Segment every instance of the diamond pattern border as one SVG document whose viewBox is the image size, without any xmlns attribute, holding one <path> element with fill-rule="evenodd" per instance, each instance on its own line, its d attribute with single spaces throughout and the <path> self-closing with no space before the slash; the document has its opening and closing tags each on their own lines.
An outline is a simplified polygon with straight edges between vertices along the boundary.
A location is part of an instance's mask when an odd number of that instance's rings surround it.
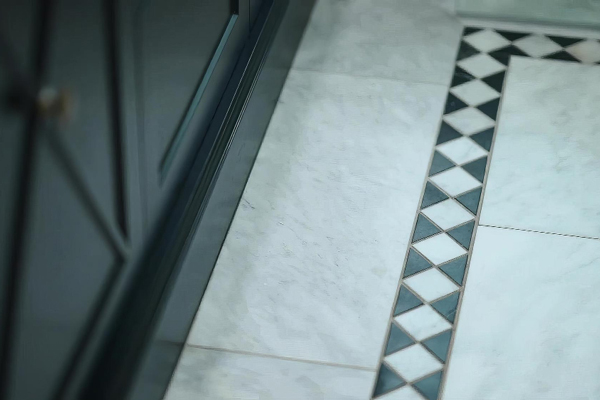
<svg viewBox="0 0 600 400">
<path fill-rule="evenodd" d="M 483 188 L 491 155 L 496 123 L 506 72 L 511 56 L 517 56 L 591 64 L 600 64 L 600 40 L 557 36 L 465 26 L 458 51 L 455 68 L 419 209 L 406 259 L 390 325 L 371 399 L 392 398 L 397 391 L 416 391 L 425 400 L 440 400 L 447 361 L 451 356 L 451 344 L 467 274 L 476 221 L 479 214 Z M 467 222 L 457 225 L 448 223 L 445 230 L 434 222 L 450 220 L 452 216 L 436 216 L 422 210 L 449 199 L 464 209 L 459 213 L 473 218 L 459 217 Z M 419 349 L 411 354 L 411 359 L 398 368 L 398 354 L 410 345 Z M 416 370 L 419 366 L 428 372 L 425 376 Z M 438 366 L 429 356 L 440 362 Z"/>
</svg>

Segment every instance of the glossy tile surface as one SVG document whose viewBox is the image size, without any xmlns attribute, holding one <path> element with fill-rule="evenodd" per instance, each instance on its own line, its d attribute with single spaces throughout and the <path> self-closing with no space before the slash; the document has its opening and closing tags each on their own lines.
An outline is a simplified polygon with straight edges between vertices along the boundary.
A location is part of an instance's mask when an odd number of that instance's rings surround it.
<svg viewBox="0 0 600 400">
<path fill-rule="evenodd" d="M 600 67 L 546 60 L 536 60 L 517 57 L 512 59 L 504 96 L 495 145 L 482 209 L 481 224 L 510 227 L 600 238 L 600 130 L 600 114 L 597 109 L 600 102 L 600 91 L 591 89 L 600 86 Z"/>
<path fill-rule="evenodd" d="M 388 320 L 411 231 L 444 99 L 445 88 L 438 85 L 414 84 L 292 70 L 286 84 L 188 340 L 192 344 L 375 368 L 385 337 Z"/>
<path fill-rule="evenodd" d="M 371 389 L 375 373 L 373 372 L 255 356 L 187 347 L 183 353 L 167 394 L 165 400 L 256 400 L 269 399 L 304 400 L 308 399 L 335 400 L 363 400 L 367 398 Z"/>
<path fill-rule="evenodd" d="M 462 28 L 457 19 L 432 2 L 425 0 L 381 0 L 377 1 L 353 0 L 342 1 L 336 0 L 321 0 L 316 5 L 302 43 L 295 60 L 294 68 L 340 73 L 363 76 L 392 78 L 401 80 L 447 84 L 450 79 L 457 46 Z"/>
<path fill-rule="evenodd" d="M 443 400 L 502 400 L 509 399 L 563 400 L 600 399 L 600 384 L 597 378 L 600 374 L 600 347 L 597 342 L 600 335 L 600 298 L 597 291 L 600 286 L 600 241 L 594 240 L 483 227 L 479 226 L 448 370 Z"/>
</svg>

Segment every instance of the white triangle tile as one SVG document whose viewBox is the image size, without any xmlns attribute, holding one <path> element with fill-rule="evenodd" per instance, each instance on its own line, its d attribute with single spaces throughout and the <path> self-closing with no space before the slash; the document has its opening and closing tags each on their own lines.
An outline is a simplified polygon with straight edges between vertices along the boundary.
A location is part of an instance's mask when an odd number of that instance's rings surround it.
<svg viewBox="0 0 600 400">
<path fill-rule="evenodd" d="M 469 107 L 444 115 L 443 120 L 465 135 L 470 135 L 491 127 L 495 125 L 495 121 L 477 109 L 475 108 Z"/>
<path fill-rule="evenodd" d="M 535 34 L 516 40 L 513 44 L 527 54 L 533 57 L 542 57 L 562 50 L 562 47 L 547 37 L 539 34 Z"/>
<path fill-rule="evenodd" d="M 404 280 L 404 283 L 426 301 L 431 302 L 437 299 L 453 292 L 460 288 L 438 270 L 434 268 L 430 269 L 412 276 Z"/>
<path fill-rule="evenodd" d="M 570 46 L 566 50 L 566 51 L 584 63 L 595 63 L 600 61 L 600 42 L 597 40 L 586 40 Z"/>
<path fill-rule="evenodd" d="M 462 60 L 458 62 L 459 66 L 476 77 L 481 78 L 488 76 L 501 71 L 506 68 L 503 64 L 499 62 L 487 54 L 481 53 Z"/>
<path fill-rule="evenodd" d="M 467 253 L 465 249 L 458 244 L 445 233 L 428 238 L 415 244 L 414 247 L 429 260 L 435 264 L 438 265 L 447 261 L 458 257 Z"/>
<path fill-rule="evenodd" d="M 377 398 L 377 400 L 424 400 L 424 398 L 413 388 L 409 385 L 405 385 L 399 389 L 393 391 L 383 396 Z"/>
<path fill-rule="evenodd" d="M 493 30 L 486 29 L 481 31 L 477 32 L 465 37 L 465 41 L 477 49 L 483 52 L 489 52 L 506 46 L 510 44 L 511 42 Z"/>
<path fill-rule="evenodd" d="M 447 142 L 437 147 L 437 150 L 456 164 L 464 164 L 487 155 L 487 152 L 482 147 L 478 145 L 472 140 L 466 137 L 462 137 L 452 141 Z"/>
<path fill-rule="evenodd" d="M 407 381 L 412 382 L 424 376 L 439 370 L 442 369 L 443 364 L 440 362 L 432 355 L 420 344 L 415 344 L 391 355 L 385 358 L 385 361 Z"/>
<path fill-rule="evenodd" d="M 469 82 L 453 87 L 450 91 L 460 99 L 471 106 L 476 106 L 499 97 L 500 95 L 497 91 L 478 79 L 476 79 Z"/>
<path fill-rule="evenodd" d="M 413 337 L 418 340 L 422 340 L 442 332 L 451 328 L 451 324 L 430 306 L 428 305 L 424 305 L 395 317 L 395 321 Z"/>
<path fill-rule="evenodd" d="M 425 215 L 437 225 L 443 229 L 447 230 L 470 220 L 475 217 L 468 211 L 454 200 L 452 199 L 448 199 L 422 210 L 422 213 Z"/>
<path fill-rule="evenodd" d="M 470 190 L 481 186 L 481 182 L 480 182 L 460 167 L 452 168 L 430 178 L 432 182 L 444 191 L 452 196 L 456 196 Z"/>
</svg>

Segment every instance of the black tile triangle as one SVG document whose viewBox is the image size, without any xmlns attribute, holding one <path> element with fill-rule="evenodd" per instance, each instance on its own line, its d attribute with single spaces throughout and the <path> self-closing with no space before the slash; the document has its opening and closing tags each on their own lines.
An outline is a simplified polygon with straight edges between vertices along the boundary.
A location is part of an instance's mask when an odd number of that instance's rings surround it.
<svg viewBox="0 0 600 400">
<path fill-rule="evenodd" d="M 385 356 L 389 355 L 393 353 L 409 346 L 413 344 L 414 342 L 406 333 L 399 328 L 393 323 L 391 325 L 387 343 L 385 352 Z"/>
<path fill-rule="evenodd" d="M 477 214 L 478 209 L 481 195 L 481 187 L 474 190 L 461 195 L 456 198 L 457 202 L 458 201 L 473 213 L 473 214 Z"/>
<path fill-rule="evenodd" d="M 447 99 L 444 111 L 444 115 L 464 108 L 467 107 L 467 104 L 463 102 L 463 101 L 459 99 L 451 93 L 449 93 Z"/>
<path fill-rule="evenodd" d="M 441 361 L 445 363 L 447 359 L 448 350 L 452 335 L 452 331 L 446 331 L 439 335 L 426 340 L 422 342 L 424 346 L 436 355 Z"/>
<path fill-rule="evenodd" d="M 437 400 L 441 384 L 442 371 L 412 384 L 427 400 Z"/>
<path fill-rule="evenodd" d="M 469 35 L 470 34 L 475 33 L 482 30 L 484 28 L 470 27 L 465 27 L 464 29 L 463 36 Z"/>
<path fill-rule="evenodd" d="M 487 163 L 487 157 L 481 158 L 466 164 L 461 167 L 474 177 L 481 182 L 483 182 L 485 176 L 485 172 Z"/>
<path fill-rule="evenodd" d="M 412 292 L 404 286 L 401 286 L 396 304 L 394 310 L 394 316 L 397 316 L 405 312 L 415 308 L 423 304 Z"/>
<path fill-rule="evenodd" d="M 414 250 L 410 248 L 405 268 L 403 277 L 407 277 L 423 270 L 430 268 L 432 265 L 425 259 Z"/>
<path fill-rule="evenodd" d="M 440 129 L 440 130 L 436 144 L 438 145 L 457 138 L 462 137 L 462 134 L 461 134 L 445 122 L 442 122 Z"/>
<path fill-rule="evenodd" d="M 373 397 L 376 397 L 382 395 L 400 387 L 404 385 L 405 381 L 397 375 L 389 368 L 385 364 L 381 364 L 378 376 L 376 385 L 373 393 Z"/>
<path fill-rule="evenodd" d="M 419 214 L 415 228 L 413 236 L 412 241 L 413 242 L 426 238 L 441 231 L 421 214 Z"/>
<path fill-rule="evenodd" d="M 492 150 L 491 149 L 492 141 L 493 140 L 494 128 L 488 128 L 488 129 L 470 136 L 470 138 L 482 147 L 488 151 Z"/>
<path fill-rule="evenodd" d="M 455 166 L 455 164 L 440 153 L 435 151 L 432 162 L 429 172 L 429 176 L 433 175 L 446 170 Z"/>
<path fill-rule="evenodd" d="M 474 220 L 468 223 L 454 229 L 447 231 L 448 236 L 449 235 L 457 241 L 464 247 L 468 250 L 470 246 L 473 231 L 474 227 Z"/>
<path fill-rule="evenodd" d="M 486 83 L 489 86 L 494 89 L 499 93 L 501 93 L 503 88 L 503 84 L 505 76 L 506 71 L 502 71 L 500 72 L 489 76 L 482 79 L 482 81 Z"/>
<path fill-rule="evenodd" d="M 475 77 L 460 67 L 456 66 L 451 84 L 451 87 L 453 87 L 470 81 L 474 79 L 475 79 Z"/>
<path fill-rule="evenodd" d="M 430 304 L 430 305 L 450 322 L 454 324 L 459 297 L 459 292 L 455 292 L 455 293 L 447 297 Z"/>
<path fill-rule="evenodd" d="M 431 183 L 427 182 L 424 193 L 423 198 L 421 205 L 421 209 L 432 205 L 442 201 L 449 197 L 446 195 Z"/>
<path fill-rule="evenodd" d="M 461 44 L 458 52 L 457 61 L 460 60 L 467 58 L 480 53 L 479 50 L 476 49 L 466 42 L 461 40 Z"/>
<path fill-rule="evenodd" d="M 503 36 L 505 38 L 511 41 L 515 41 L 516 40 L 524 37 L 530 35 L 529 33 L 516 32 L 501 30 L 496 30 L 496 32 Z"/>
<path fill-rule="evenodd" d="M 527 54 L 522 51 L 514 45 L 510 45 L 503 48 L 493 51 L 488 54 L 498 61 L 507 66 L 510 60 L 510 57 L 514 55 L 519 56 L 523 56 L 527 57 Z"/>
<path fill-rule="evenodd" d="M 550 39 L 563 47 L 567 47 L 584 40 L 585 39 L 579 38 L 564 37 L 556 36 L 546 36 Z"/>
<path fill-rule="evenodd" d="M 463 256 L 439 267 L 439 269 L 445 273 L 453 280 L 458 284 L 462 286 L 463 283 L 467 260 L 467 255 Z"/>
<path fill-rule="evenodd" d="M 489 117 L 495 120 L 496 120 L 497 115 L 500 101 L 500 97 L 480 105 L 477 108 Z"/>
<path fill-rule="evenodd" d="M 566 61 L 578 62 L 580 61 L 567 52 L 563 50 L 543 57 L 545 59 L 561 60 Z"/>
</svg>

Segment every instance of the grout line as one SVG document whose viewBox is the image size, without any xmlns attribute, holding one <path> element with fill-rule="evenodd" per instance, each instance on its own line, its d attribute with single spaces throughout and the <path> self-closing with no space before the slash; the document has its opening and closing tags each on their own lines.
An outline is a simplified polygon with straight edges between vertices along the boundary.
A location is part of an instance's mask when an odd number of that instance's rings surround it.
<svg viewBox="0 0 600 400">
<path fill-rule="evenodd" d="M 480 224 L 478 226 L 498 229 L 509 230 L 542 234 L 559 236 L 577 238 L 591 240 L 600 240 L 600 237 L 581 236 L 581 235 L 568 234 L 555 232 L 543 231 L 522 228 L 508 227 L 492 225 L 484 224 Z"/>
<path fill-rule="evenodd" d="M 336 363 L 303 359 L 292 357 L 274 355 L 270 354 L 258 353 L 248 351 L 228 349 L 224 348 L 209 346 L 198 345 L 186 343 L 185 347 L 195 348 L 205 350 L 216 351 L 251 356 L 297 362 L 341 368 L 351 369 L 372 372 L 376 372 L 378 368 L 370 368 L 356 365 Z"/>
</svg>

